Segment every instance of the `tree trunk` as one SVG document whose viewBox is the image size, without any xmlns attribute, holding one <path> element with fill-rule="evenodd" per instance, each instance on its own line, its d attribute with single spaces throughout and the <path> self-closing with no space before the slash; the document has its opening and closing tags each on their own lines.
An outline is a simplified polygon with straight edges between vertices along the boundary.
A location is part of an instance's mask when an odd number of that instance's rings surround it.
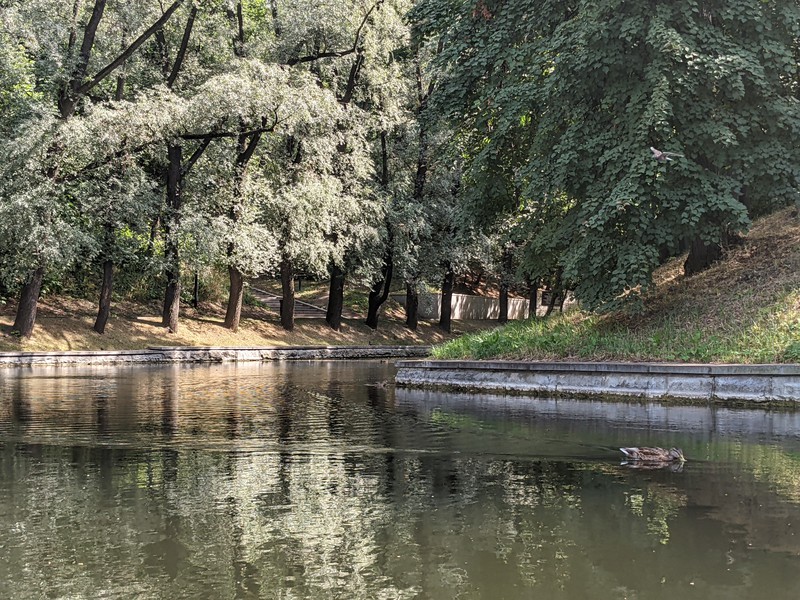
<svg viewBox="0 0 800 600">
<path fill-rule="evenodd" d="M 366 325 L 374 330 L 378 328 L 378 316 L 379 310 L 382 305 L 388 298 L 393 272 L 393 259 L 391 246 L 392 240 L 390 235 L 389 243 L 384 260 L 384 264 L 382 276 L 382 280 L 376 283 L 370 291 L 368 299 L 368 313 L 366 321 Z"/>
<path fill-rule="evenodd" d="M 508 323 L 509 294 L 510 280 L 512 276 L 513 260 L 512 247 L 506 246 L 503 251 L 502 258 L 502 272 L 499 297 L 499 308 L 498 323 L 503 324 Z"/>
<path fill-rule="evenodd" d="M 551 314 L 555 306 L 557 293 L 555 290 L 551 289 L 550 292 L 550 297 L 544 317 L 549 317 Z"/>
<path fill-rule="evenodd" d="M 165 295 L 162 319 L 162 325 L 168 328 L 170 333 L 176 333 L 178 328 L 180 305 L 181 286 L 180 282 L 179 275 L 173 271 L 166 271 L 167 285 L 165 291 Z"/>
<path fill-rule="evenodd" d="M 182 151 L 181 146 L 169 144 L 168 148 L 169 166 L 167 172 L 167 208 L 170 213 L 165 221 L 166 241 L 165 239 L 166 285 L 162 317 L 162 325 L 168 327 L 169 331 L 173 333 L 177 332 L 178 326 L 180 298 L 180 259 L 177 235 L 181 215 L 182 193 L 181 187 Z"/>
<path fill-rule="evenodd" d="M 406 316 L 406 327 L 412 330 L 416 330 L 418 325 L 418 314 L 419 298 L 415 283 L 411 283 L 406 283 L 406 300 L 405 304 Z"/>
<path fill-rule="evenodd" d="M 333 330 L 339 331 L 341 327 L 343 304 L 343 291 L 345 275 L 344 270 L 334 263 L 331 263 L 329 270 L 331 279 L 330 282 L 329 295 L 326 316 L 326 321 Z"/>
<path fill-rule="evenodd" d="M 35 322 L 39 297 L 43 280 L 44 272 L 44 267 L 39 267 L 34 271 L 30 280 L 22 288 L 16 314 L 13 330 L 19 333 L 22 338 L 29 338 L 32 334 Z"/>
<path fill-rule="evenodd" d="M 114 265 L 110 259 L 103 262 L 103 279 L 100 293 L 98 314 L 93 328 L 98 334 L 103 334 L 110 315 Z"/>
<path fill-rule="evenodd" d="M 244 278 L 241 272 L 234 266 L 229 266 L 229 276 L 230 282 L 229 295 L 224 326 L 234 332 L 237 331 L 240 323 L 241 311 L 243 302 Z"/>
<path fill-rule="evenodd" d="M 199 273 L 195 271 L 194 280 L 194 284 L 192 300 L 192 308 L 197 309 L 199 305 L 199 284 L 200 282 L 199 277 Z"/>
<path fill-rule="evenodd" d="M 282 285 L 282 299 L 280 307 L 280 313 L 281 325 L 285 330 L 289 331 L 293 330 L 294 326 L 295 297 L 294 294 L 294 273 L 291 259 L 284 255 L 280 264 L 280 269 Z"/>
<path fill-rule="evenodd" d="M 499 308 L 498 323 L 504 324 L 508 322 L 508 313 L 509 297 L 508 282 L 501 282 L 499 298 Z"/>
<path fill-rule="evenodd" d="M 528 284 L 529 290 L 529 309 L 528 318 L 533 319 L 537 318 L 538 298 L 538 279 L 533 280 L 529 280 Z"/>
<path fill-rule="evenodd" d="M 695 237 L 692 241 L 688 256 L 684 264 L 684 273 L 686 277 L 700 272 L 708 268 L 722 256 L 722 249 L 721 245 L 717 243 L 708 245 L 699 237 Z"/>
<path fill-rule="evenodd" d="M 454 272 L 451 265 L 448 263 L 442 287 L 441 300 L 441 310 L 439 326 L 444 332 L 451 333 L 452 300 L 454 281 Z"/>
</svg>

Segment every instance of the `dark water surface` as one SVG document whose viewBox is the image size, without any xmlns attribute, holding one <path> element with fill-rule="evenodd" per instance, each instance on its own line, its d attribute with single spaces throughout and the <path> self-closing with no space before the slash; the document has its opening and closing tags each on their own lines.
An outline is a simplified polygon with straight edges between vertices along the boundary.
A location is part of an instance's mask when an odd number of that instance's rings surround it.
<svg viewBox="0 0 800 600">
<path fill-rule="evenodd" d="M 800 599 L 800 413 L 560 400 L 536 400 L 395 390 L 379 383 L 394 378 L 391 364 L 376 362 L 321 362 L 313 363 L 72 369 L 0 370 L 0 598 L 145 598 L 538 599 Z M 681 446 L 689 460 L 683 471 L 630 469 L 620 465 L 619 445 Z"/>
</svg>

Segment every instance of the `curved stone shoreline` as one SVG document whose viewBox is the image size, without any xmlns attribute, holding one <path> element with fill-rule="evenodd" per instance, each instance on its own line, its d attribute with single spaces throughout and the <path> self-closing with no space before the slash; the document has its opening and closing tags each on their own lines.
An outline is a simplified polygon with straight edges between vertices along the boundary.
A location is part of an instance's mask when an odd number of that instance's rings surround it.
<svg viewBox="0 0 800 600">
<path fill-rule="evenodd" d="M 678 399 L 699 402 L 705 401 L 738 402 L 772 402 L 800 404 L 800 364 L 732 365 L 606 362 L 600 363 L 554 362 L 475 361 L 428 360 L 424 361 L 399 361 L 396 383 L 401 386 L 471 391 L 511 393 L 536 395 L 601 397 L 608 396 L 656 399 Z"/>
<path fill-rule="evenodd" d="M 252 362 L 257 361 L 337 359 L 357 359 L 426 357 L 430 352 L 430 346 L 307 346 L 243 347 L 239 348 L 221 347 L 181 347 L 153 346 L 142 350 L 114 351 L 23 352 L 0 352 L 0 367 L 92 365 L 180 363 Z"/>
</svg>

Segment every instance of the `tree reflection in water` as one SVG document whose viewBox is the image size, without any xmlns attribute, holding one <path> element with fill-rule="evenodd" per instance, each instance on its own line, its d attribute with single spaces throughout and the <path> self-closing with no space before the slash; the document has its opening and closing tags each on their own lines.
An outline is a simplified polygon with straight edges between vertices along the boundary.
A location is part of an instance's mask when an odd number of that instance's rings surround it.
<svg viewBox="0 0 800 600">
<path fill-rule="evenodd" d="M 797 597 L 800 544 L 791 531 L 800 517 L 796 438 L 788 434 L 764 441 L 766 433 L 729 424 L 748 415 L 717 413 L 702 430 L 653 427 L 657 406 L 642 414 L 639 405 L 552 404 L 493 398 L 408 393 L 366 384 L 391 378 L 391 366 L 379 362 L 14 372 L 0 381 L 2 464 L 0 484 L 0 597 L 283 598 L 710 598 Z M 684 472 L 624 470 L 614 448 L 631 440 L 656 445 L 683 445 L 690 459 Z M 671 412 L 672 422 L 706 422 L 688 407 Z M 780 430 L 779 416 L 772 415 L 771 431 Z"/>
</svg>

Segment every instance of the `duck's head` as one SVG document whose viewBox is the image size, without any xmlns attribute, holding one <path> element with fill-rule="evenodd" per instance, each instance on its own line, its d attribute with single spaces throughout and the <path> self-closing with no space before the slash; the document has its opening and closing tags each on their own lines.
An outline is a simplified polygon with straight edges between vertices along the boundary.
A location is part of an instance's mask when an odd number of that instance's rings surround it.
<svg viewBox="0 0 800 600">
<path fill-rule="evenodd" d="M 683 454 L 682 449 L 673 447 L 669 451 L 669 455 L 670 459 L 675 460 L 682 462 L 687 462 Z"/>
</svg>

